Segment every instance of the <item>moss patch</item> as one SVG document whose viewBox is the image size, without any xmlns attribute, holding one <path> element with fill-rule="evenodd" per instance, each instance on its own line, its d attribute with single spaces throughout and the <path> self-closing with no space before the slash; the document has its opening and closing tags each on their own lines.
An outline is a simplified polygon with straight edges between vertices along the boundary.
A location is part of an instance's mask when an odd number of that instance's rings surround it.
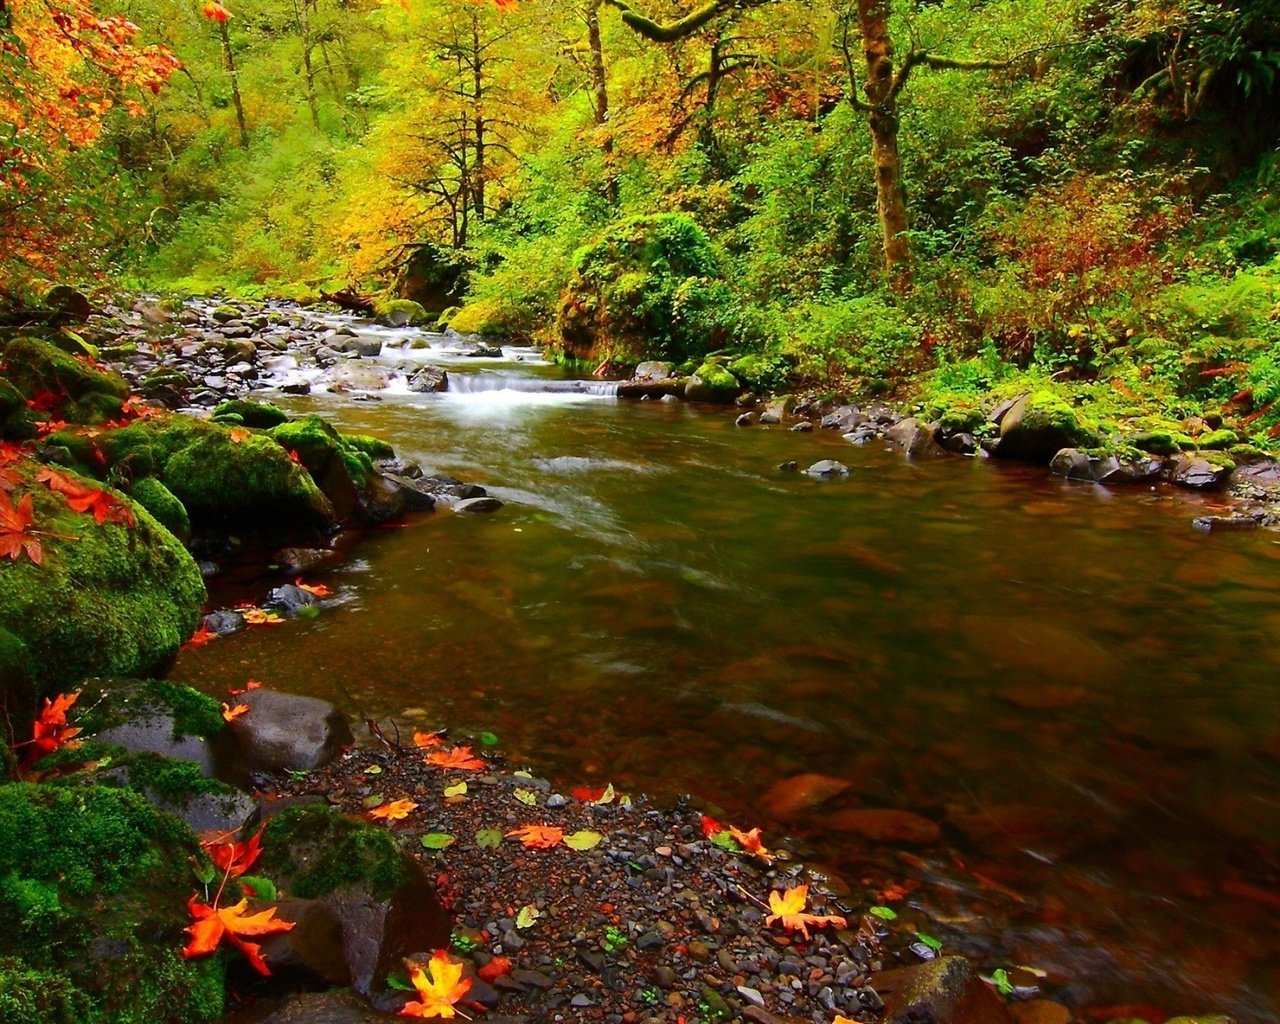
<svg viewBox="0 0 1280 1024">
<path fill-rule="evenodd" d="M 251 428 L 269 429 L 287 421 L 287 414 L 274 404 L 248 400 L 231 400 L 218 405 L 211 414 L 213 419 L 220 420 L 232 416 L 238 417 L 240 422 Z"/>
<path fill-rule="evenodd" d="M 129 492 L 131 497 L 155 517 L 157 521 L 178 538 L 185 541 L 189 538 L 191 529 L 190 520 L 185 506 L 156 477 L 145 477 L 131 484 Z"/>
<path fill-rule="evenodd" d="M 265 832 L 260 873 L 279 879 L 291 895 L 303 898 L 319 898 L 346 884 L 366 884 L 377 899 L 386 898 L 409 877 L 405 858 L 386 829 L 338 814 L 321 805 L 288 807 L 270 821 Z"/>
<path fill-rule="evenodd" d="M 160 814 L 134 792 L 98 786 L 40 786 L 13 784 L 0 787 L 0 914 L 9 926 L 0 930 L 0 1022 L 71 1019 L 78 1024 L 181 1024 L 198 1024 L 216 1019 L 223 1003 L 223 966 L 218 956 L 184 962 L 178 954 L 186 921 L 185 900 L 193 891 L 188 859 L 197 855 L 198 845 L 190 830 L 170 816 Z M 36 977 L 42 982 L 38 994 L 17 990 Z M 36 1016 L 13 1017 L 22 1012 L 36 1012 Z M 42 1005 L 53 1017 L 39 1016 Z"/>
</svg>

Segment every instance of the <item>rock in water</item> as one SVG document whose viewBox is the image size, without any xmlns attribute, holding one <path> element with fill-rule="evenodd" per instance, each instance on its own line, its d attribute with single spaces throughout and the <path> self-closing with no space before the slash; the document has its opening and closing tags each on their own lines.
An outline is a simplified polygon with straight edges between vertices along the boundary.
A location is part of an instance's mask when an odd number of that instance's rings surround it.
<svg viewBox="0 0 1280 1024">
<path fill-rule="evenodd" d="M 237 701 L 248 706 L 248 710 L 232 721 L 231 730 L 239 744 L 239 756 L 246 771 L 253 772 L 308 771 L 327 763 L 345 746 L 353 742 L 352 733 L 344 715 L 330 703 L 317 698 L 293 695 L 259 688 L 243 694 Z"/>
<path fill-rule="evenodd" d="M 834 478 L 848 476 L 851 471 L 844 464 L 831 460 L 823 460 L 810 465 L 806 471 L 811 476 L 826 478 Z"/>
<path fill-rule="evenodd" d="M 870 983 L 880 994 L 887 994 L 884 1024 L 1014 1024 L 1011 1014 L 997 995 L 979 976 L 972 964 L 963 957 L 947 956 L 927 963 L 874 975 Z"/>
</svg>

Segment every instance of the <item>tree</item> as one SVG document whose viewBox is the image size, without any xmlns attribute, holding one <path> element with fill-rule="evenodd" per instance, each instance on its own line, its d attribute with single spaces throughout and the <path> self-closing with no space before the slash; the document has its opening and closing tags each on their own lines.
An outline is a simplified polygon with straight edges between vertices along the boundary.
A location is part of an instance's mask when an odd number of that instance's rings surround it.
<svg viewBox="0 0 1280 1024">
<path fill-rule="evenodd" d="M 909 223 L 899 147 L 900 98 L 914 70 L 922 67 L 938 70 L 989 70 L 1007 68 L 1017 59 L 960 59 L 942 55 L 922 45 L 913 45 L 899 66 L 895 67 L 895 50 L 890 28 L 892 5 L 890 0 L 853 0 L 841 10 L 841 47 L 848 79 L 848 101 L 866 115 L 872 139 L 878 214 L 883 240 L 885 274 L 891 289 L 902 293 L 910 288 L 912 273 Z M 690 36 L 723 17 L 736 16 L 748 9 L 762 6 L 773 0 L 713 0 L 675 21 L 660 23 L 635 11 L 626 0 L 606 0 L 621 12 L 623 21 L 637 33 L 656 42 L 671 43 Z M 857 73 L 853 39 L 855 35 L 860 43 L 863 74 Z"/>
<path fill-rule="evenodd" d="M 98 142 L 110 112 L 119 107 L 131 116 L 142 113 L 141 97 L 156 94 L 180 64 L 165 47 L 137 45 L 137 26 L 120 15 L 101 16 L 87 0 L 0 0 L 0 248 L 15 277 L 54 275 L 74 265 L 84 248 L 76 224 L 62 217 L 68 202 L 78 195 L 91 194 L 94 186 L 84 157 Z"/>
</svg>

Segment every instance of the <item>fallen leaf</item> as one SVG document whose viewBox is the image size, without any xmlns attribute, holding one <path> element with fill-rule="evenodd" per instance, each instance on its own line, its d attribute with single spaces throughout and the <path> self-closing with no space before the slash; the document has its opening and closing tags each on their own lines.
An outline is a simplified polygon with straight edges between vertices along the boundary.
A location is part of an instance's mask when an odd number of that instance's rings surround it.
<svg viewBox="0 0 1280 1024">
<path fill-rule="evenodd" d="M 482 849 L 493 849 L 498 847 L 501 843 L 503 839 L 503 833 L 497 829 L 486 828 L 478 830 L 475 835 L 475 840 L 478 847 Z"/>
<path fill-rule="evenodd" d="M 454 747 L 448 752 L 434 751 L 426 756 L 426 763 L 445 768 L 463 770 L 481 770 L 486 767 L 486 763 L 473 755 L 471 747 L 467 746 Z"/>
<path fill-rule="evenodd" d="M 370 811 L 369 815 L 372 819 L 388 821 L 402 820 L 418 807 L 418 804 L 407 799 L 398 799 Z"/>
<path fill-rule="evenodd" d="M 606 804 L 612 801 L 615 795 L 611 782 L 603 786 L 594 788 L 590 787 L 579 787 L 571 790 L 571 794 L 577 799 L 587 804 L 600 805 Z"/>
<path fill-rule="evenodd" d="M 284 623 L 284 619 L 274 612 L 260 608 L 249 608 L 242 611 L 242 616 L 247 625 L 276 625 Z"/>
<path fill-rule="evenodd" d="M 294 585 L 300 589 L 318 598 L 326 598 L 332 596 L 333 592 L 331 588 L 323 584 L 306 584 L 301 577 L 294 580 Z"/>
<path fill-rule="evenodd" d="M 136 520 L 131 510 L 119 499 L 102 490 L 79 482 L 53 469 L 46 469 L 37 474 L 37 481 L 45 484 L 49 489 L 66 497 L 68 504 L 74 511 L 91 514 L 99 526 L 109 522 L 129 528 L 136 527 Z"/>
<path fill-rule="evenodd" d="M 537 795 L 536 791 L 525 788 L 517 788 L 513 790 L 513 795 L 516 800 L 528 806 L 535 806 L 537 802 Z"/>
<path fill-rule="evenodd" d="M 440 850 L 445 849 L 452 845 L 456 842 L 456 837 L 447 833 L 434 832 L 425 834 L 421 838 L 421 844 L 424 848 L 432 850 Z"/>
<path fill-rule="evenodd" d="M 786 930 L 800 931 L 806 940 L 810 938 L 808 927 L 822 927 L 829 924 L 839 927 L 847 927 L 846 919 L 837 915 L 817 915 L 805 913 L 804 909 L 807 903 L 808 884 L 788 889 L 783 894 L 772 890 L 769 895 L 769 904 L 771 912 L 765 919 L 766 926 L 778 920 Z"/>
<path fill-rule="evenodd" d="M 222 705 L 222 716 L 226 722 L 231 722 L 248 712 L 250 710 L 249 705 L 242 703 L 238 704 L 233 707 L 224 702 Z"/>
<path fill-rule="evenodd" d="M 719 833 L 727 831 L 723 825 L 715 819 L 707 815 L 701 815 L 701 827 L 704 837 L 709 838 Z"/>
<path fill-rule="evenodd" d="M 188 959 L 209 954 L 215 951 L 224 937 L 244 954 L 254 968 L 263 975 L 269 975 L 270 971 L 261 956 L 260 948 L 256 943 L 246 942 L 242 937 L 274 934 L 291 930 L 295 924 L 275 918 L 276 908 L 271 908 L 257 914 L 246 914 L 247 900 L 242 900 L 234 906 L 221 909 L 198 902 L 194 896 L 188 900 L 188 908 L 195 922 L 185 929 L 190 938 L 188 945 L 182 949 L 182 956 Z"/>
<path fill-rule="evenodd" d="M 494 747 L 498 745 L 499 739 L 497 735 L 488 731 L 484 731 L 479 734 L 478 739 L 483 746 L 490 747 Z"/>
<path fill-rule="evenodd" d="M 477 969 L 476 973 L 483 980 L 491 984 L 499 977 L 510 973 L 513 966 L 511 960 L 503 956 L 494 956 L 486 963 Z"/>
<path fill-rule="evenodd" d="M 32 763 L 59 749 L 79 746 L 74 738 L 82 732 L 80 728 L 69 726 L 67 713 L 76 702 L 81 691 L 76 691 L 70 694 L 61 694 L 52 699 L 46 698 L 40 713 L 33 725 L 33 730 L 26 761 Z"/>
<path fill-rule="evenodd" d="M 249 430 L 241 428 L 232 428 L 230 431 L 230 439 L 232 443 L 237 445 L 252 436 Z"/>
<path fill-rule="evenodd" d="M 201 626 L 187 641 L 183 646 L 186 647 L 194 648 L 203 646 L 219 636 L 203 626 Z"/>
<path fill-rule="evenodd" d="M 31 494 L 25 494 L 16 506 L 4 491 L 0 489 L 0 557 L 7 556 L 15 563 L 23 552 L 34 565 L 41 566 L 43 554 L 41 542 L 33 533 L 32 527 L 34 518 Z"/>
<path fill-rule="evenodd" d="M 472 981 L 462 977 L 463 966 L 451 960 L 444 950 L 435 952 L 425 969 L 416 963 L 408 963 L 410 980 L 417 992 L 420 1000 L 408 1002 L 398 1013 L 402 1016 L 425 1018 L 431 1017 L 452 1018 L 457 1014 L 454 1005 L 471 989 Z"/>
<path fill-rule="evenodd" d="M 535 905 L 529 904 L 521 907 L 516 917 L 516 925 L 518 929 L 526 929 L 530 927 L 542 916 L 542 912 L 537 909 Z"/>
<path fill-rule="evenodd" d="M 460 798 L 467 793 L 468 787 L 466 782 L 460 782 L 443 788 L 443 796 L 447 799 L 453 799 Z"/>
<path fill-rule="evenodd" d="M 536 825 L 526 825 L 506 833 L 507 837 L 514 837 L 519 839 L 527 848 L 548 849 L 560 844 L 564 835 L 563 830 L 557 827 Z"/>
<path fill-rule="evenodd" d="M 760 828 L 755 828 L 745 833 L 736 828 L 731 826 L 729 831 L 734 840 L 746 851 L 758 857 L 767 864 L 771 864 L 774 859 L 773 854 L 764 846 L 760 837 Z"/>
<path fill-rule="evenodd" d="M 576 851 L 584 851 L 589 850 L 599 845 L 603 838 L 601 833 L 589 830 L 581 830 L 564 837 L 564 845 Z"/>
<path fill-rule="evenodd" d="M 443 745 L 442 731 L 430 732 L 415 731 L 413 735 L 413 741 L 416 747 L 423 748 L 428 748 Z"/>
<path fill-rule="evenodd" d="M 259 859 L 263 829 L 261 829 L 245 842 L 227 841 L 220 836 L 213 839 L 202 839 L 201 844 L 219 871 L 229 878 L 239 878 Z"/>
</svg>

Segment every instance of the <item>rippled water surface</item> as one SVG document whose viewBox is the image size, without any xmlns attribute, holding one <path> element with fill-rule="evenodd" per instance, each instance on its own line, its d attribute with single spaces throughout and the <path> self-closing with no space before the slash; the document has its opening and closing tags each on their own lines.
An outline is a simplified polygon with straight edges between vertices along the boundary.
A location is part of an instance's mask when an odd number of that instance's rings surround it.
<svg viewBox="0 0 1280 1024">
<path fill-rule="evenodd" d="M 1050 480 L 1043 473 L 950 458 L 913 463 L 878 446 L 857 449 L 833 433 L 734 428 L 731 415 L 664 403 L 625 403 L 568 389 L 536 391 L 552 368 L 450 364 L 457 391 L 354 404 L 346 395 L 287 400 L 294 411 L 322 410 L 342 428 L 381 435 L 426 469 L 481 483 L 508 503 L 494 516 L 435 514 L 371 534 L 352 563 L 325 578 L 345 600 L 318 619 L 248 633 L 184 654 L 174 676 L 219 693 L 251 676 L 277 687 L 331 698 L 361 717 L 397 715 L 498 733 L 506 750 L 569 783 L 606 780 L 663 795 L 687 791 L 723 806 L 735 822 L 786 835 L 849 883 L 856 904 L 887 883 L 918 881 L 919 927 L 995 966 L 1028 964 L 1047 971 L 1054 990 L 1080 1005 L 1152 1004 L 1167 1011 L 1233 1010 L 1242 1022 L 1275 1020 L 1280 1008 L 1280 538 L 1271 533 L 1206 537 L 1189 528 L 1204 500 L 1164 490 L 1117 493 Z M 877 846 L 841 829 L 857 807 L 907 809 L 942 826 L 939 844 Z M 770 787 L 805 772 L 847 781 L 847 789 L 817 808 L 787 814 Z M 852 475 L 830 483 L 778 471 L 779 462 L 845 461 Z M 501 390 L 502 374 L 533 390 Z"/>
</svg>

